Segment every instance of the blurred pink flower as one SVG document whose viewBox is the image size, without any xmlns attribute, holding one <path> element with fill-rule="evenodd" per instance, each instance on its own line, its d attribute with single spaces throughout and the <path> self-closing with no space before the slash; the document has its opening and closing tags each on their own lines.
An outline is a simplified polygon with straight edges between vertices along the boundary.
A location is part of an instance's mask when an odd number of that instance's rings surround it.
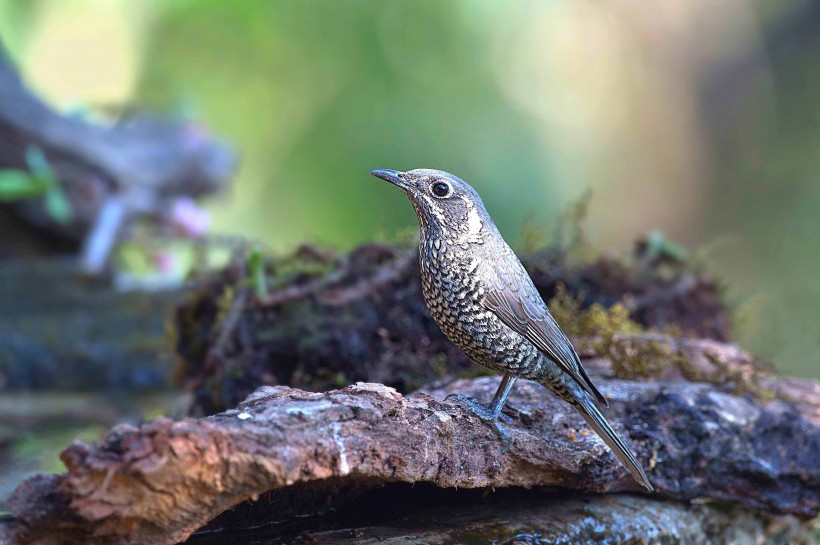
<svg viewBox="0 0 820 545">
<path fill-rule="evenodd" d="M 153 260 L 154 264 L 159 271 L 164 274 L 169 274 L 173 272 L 175 267 L 175 259 L 173 254 L 166 250 L 157 251 L 153 256 Z"/>
<path fill-rule="evenodd" d="M 210 224 L 210 215 L 194 201 L 188 198 L 178 198 L 173 203 L 171 213 L 171 225 L 175 233 L 181 236 L 195 238 L 203 235 L 208 231 Z"/>
</svg>

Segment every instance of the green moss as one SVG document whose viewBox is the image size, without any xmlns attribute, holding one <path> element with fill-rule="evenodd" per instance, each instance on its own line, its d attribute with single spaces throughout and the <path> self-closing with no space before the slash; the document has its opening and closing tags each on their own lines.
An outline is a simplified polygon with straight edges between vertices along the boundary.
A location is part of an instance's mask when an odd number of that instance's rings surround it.
<svg viewBox="0 0 820 545">
<path fill-rule="evenodd" d="M 598 356 L 606 358 L 611 362 L 613 373 L 617 378 L 629 380 L 657 377 L 668 367 L 676 368 L 689 381 L 724 385 L 731 384 L 735 394 L 749 393 L 765 401 L 775 394 L 763 387 L 761 379 L 771 373 L 771 368 L 759 362 L 753 362 L 748 366 L 728 366 L 719 358 L 708 352 L 703 353 L 717 371 L 706 373 L 687 356 L 675 339 L 681 335 L 679 328 L 673 325 L 667 327 L 661 332 L 650 334 L 639 324 L 630 319 L 627 307 L 619 303 L 607 308 L 595 303 L 586 310 L 582 309 L 583 295 L 574 297 L 559 283 L 556 295 L 549 302 L 549 310 L 569 335 L 580 337 L 579 341 Z"/>
<path fill-rule="evenodd" d="M 264 264 L 260 247 L 256 244 L 251 250 L 247 262 L 247 266 L 249 270 L 256 297 L 260 298 L 265 296 L 268 292 L 267 272 Z"/>
<path fill-rule="evenodd" d="M 104 426 L 83 424 L 78 426 L 56 427 L 56 429 L 44 429 L 35 434 L 26 434 L 19 439 L 11 443 L 9 456 L 13 459 L 26 461 L 40 471 L 50 473 L 58 473 L 64 471 L 65 467 L 60 458 L 60 454 L 68 444 L 75 440 L 80 440 L 91 443 L 97 441 L 103 436 Z"/>
<path fill-rule="evenodd" d="M 596 303 L 585 310 L 582 309 L 583 295 L 575 297 L 568 293 L 564 285 L 559 283 L 556 295 L 550 301 L 548 306 L 552 314 L 568 335 L 590 338 L 590 346 L 595 354 L 610 359 L 615 377 L 626 379 L 647 378 L 659 375 L 665 366 L 676 360 L 676 355 L 666 344 L 659 342 L 636 343 L 623 341 L 622 337 L 645 332 L 644 327 L 629 318 L 629 311 L 625 305 L 618 303 L 608 308 Z"/>
<path fill-rule="evenodd" d="M 549 310 L 567 334 L 572 335 L 591 337 L 610 337 L 615 334 L 622 333 L 626 334 L 643 332 L 643 327 L 629 318 L 629 311 L 623 304 L 617 303 L 608 309 L 597 303 L 582 311 L 583 293 L 575 298 L 567 291 L 565 285 L 558 283 L 556 294 L 548 303 Z"/>
<path fill-rule="evenodd" d="M 330 273 L 338 267 L 335 259 L 319 259 L 304 252 L 298 251 L 289 255 L 270 261 L 268 269 L 272 270 L 273 275 L 272 282 L 274 289 L 282 286 L 291 284 L 295 279 L 321 277 Z"/>
<path fill-rule="evenodd" d="M 649 378 L 658 377 L 666 367 L 679 365 L 682 354 L 667 343 L 654 340 L 643 340 L 639 342 L 630 342 L 626 340 L 610 338 L 604 349 L 611 359 L 613 372 L 617 378 L 632 380 L 639 378 Z"/>
</svg>

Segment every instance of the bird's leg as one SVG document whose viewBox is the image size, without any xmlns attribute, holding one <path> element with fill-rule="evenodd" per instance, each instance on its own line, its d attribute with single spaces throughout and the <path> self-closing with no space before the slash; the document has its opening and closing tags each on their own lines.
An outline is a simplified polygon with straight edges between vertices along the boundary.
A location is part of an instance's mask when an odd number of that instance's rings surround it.
<svg viewBox="0 0 820 545">
<path fill-rule="evenodd" d="M 484 420 L 491 422 L 507 444 L 509 441 L 509 435 L 505 429 L 501 424 L 499 420 L 510 421 L 510 418 L 501 412 L 512 389 L 517 379 L 518 378 L 509 374 L 505 374 L 489 406 L 485 406 L 475 399 L 459 394 L 449 394 L 446 399 L 454 398 L 466 406 L 475 415 Z"/>
<path fill-rule="evenodd" d="M 502 379 L 490 405 L 490 410 L 493 417 L 498 418 L 502 416 L 502 410 L 511 391 L 518 378 L 506 373 Z"/>
</svg>

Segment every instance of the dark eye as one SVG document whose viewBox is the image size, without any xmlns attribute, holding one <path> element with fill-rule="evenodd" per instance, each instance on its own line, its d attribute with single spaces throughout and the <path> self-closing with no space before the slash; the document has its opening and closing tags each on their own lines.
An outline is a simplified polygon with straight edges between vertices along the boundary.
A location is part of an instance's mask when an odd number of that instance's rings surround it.
<svg viewBox="0 0 820 545">
<path fill-rule="evenodd" d="M 432 184 L 431 189 L 434 195 L 441 197 L 445 197 L 450 194 L 451 189 L 448 183 L 439 181 Z"/>
</svg>

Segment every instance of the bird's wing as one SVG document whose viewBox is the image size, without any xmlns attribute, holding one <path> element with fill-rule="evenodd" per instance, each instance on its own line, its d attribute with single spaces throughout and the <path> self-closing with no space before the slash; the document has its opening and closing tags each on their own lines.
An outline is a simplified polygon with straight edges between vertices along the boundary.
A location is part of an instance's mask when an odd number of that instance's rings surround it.
<svg viewBox="0 0 820 545">
<path fill-rule="evenodd" d="M 539 350 L 565 370 L 582 388 L 592 395 L 600 402 L 608 407 L 608 402 L 592 383 L 584 369 L 572 345 L 549 312 L 547 307 L 536 290 L 529 277 L 522 267 L 523 278 L 517 278 L 510 282 L 497 281 L 494 285 L 487 286 L 483 303 L 485 307 L 491 311 L 506 325 L 532 342 Z"/>
</svg>

